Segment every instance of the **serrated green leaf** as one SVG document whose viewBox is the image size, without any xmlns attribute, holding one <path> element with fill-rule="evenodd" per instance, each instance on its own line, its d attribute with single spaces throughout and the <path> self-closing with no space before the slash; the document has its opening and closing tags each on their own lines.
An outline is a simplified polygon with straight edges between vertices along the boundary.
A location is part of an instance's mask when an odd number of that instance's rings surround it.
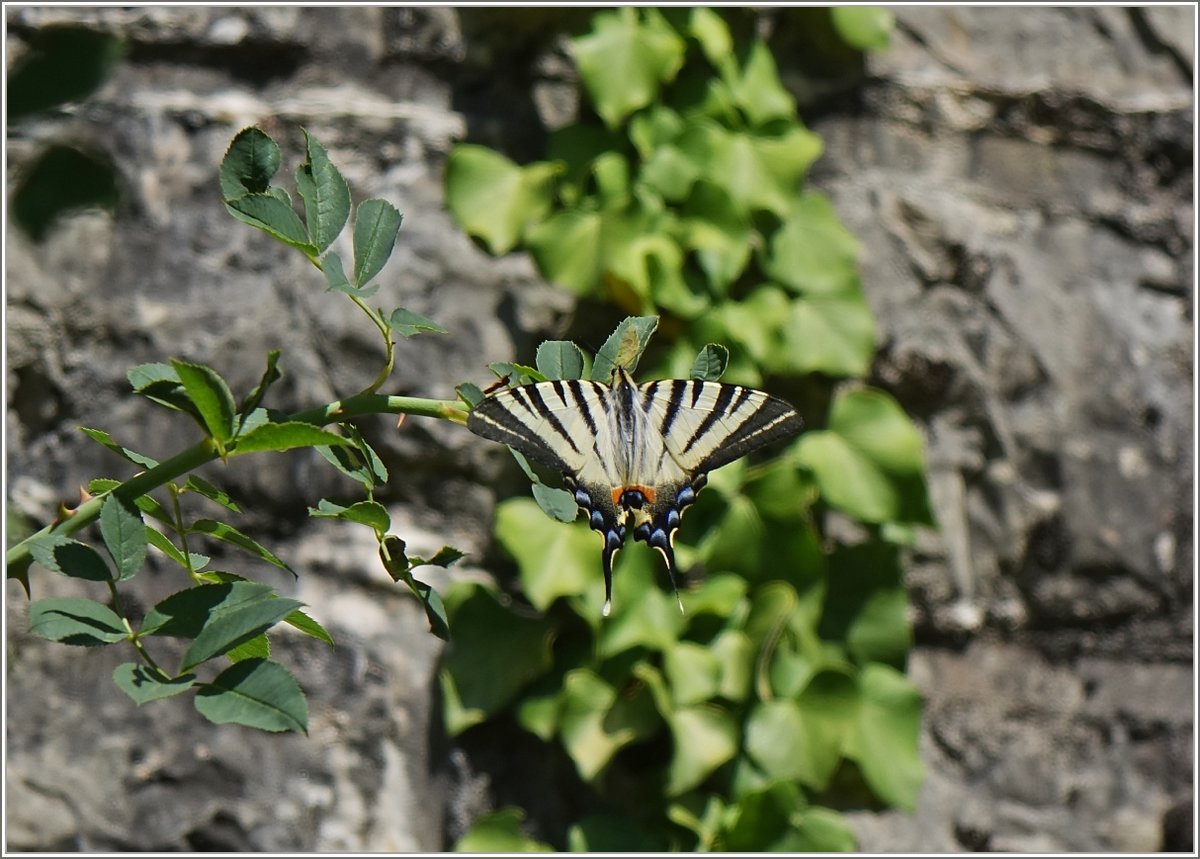
<svg viewBox="0 0 1200 859">
<path fill-rule="evenodd" d="M 522 167 L 500 154 L 481 146 L 463 144 L 454 148 L 447 159 L 445 178 L 446 203 L 458 222 L 468 233 L 481 239 L 493 255 L 501 255 L 514 248 L 528 227 L 543 220 L 553 202 L 553 184 L 563 167 L 555 163 L 539 162 Z"/>
<path fill-rule="evenodd" d="M 351 283 L 345 273 L 343 264 L 339 254 L 333 251 L 328 251 L 321 260 L 321 271 L 326 281 L 328 290 L 354 294 L 358 294 L 357 286 Z"/>
<path fill-rule="evenodd" d="M 112 577 L 111 571 L 99 553 L 87 545 L 61 535 L 47 535 L 36 539 L 29 544 L 30 553 L 35 561 L 50 570 L 65 575 L 90 581 L 109 581 Z"/>
<path fill-rule="evenodd" d="M 204 519 L 197 521 L 188 529 L 189 533 L 200 533 L 224 541 L 243 549 L 252 555 L 270 563 L 295 575 L 294 571 L 278 557 L 255 541 L 232 526 L 212 520 Z"/>
<path fill-rule="evenodd" d="M 174 696 L 190 689 L 196 682 L 195 676 L 190 674 L 177 678 L 168 678 L 143 665 L 131 662 L 119 665 L 112 674 L 115 684 L 140 706 L 148 702 Z"/>
<path fill-rule="evenodd" d="M 314 449 L 327 461 L 339 471 L 351 479 L 361 484 L 367 489 L 371 489 L 375 484 L 370 467 L 363 459 L 361 451 L 355 447 L 341 446 L 331 447 L 323 445 L 317 445 Z"/>
<path fill-rule="evenodd" d="M 577 345 L 570 341 L 545 341 L 538 347 L 536 355 L 536 367 L 546 379 L 582 379 L 584 370 L 584 355 Z"/>
<path fill-rule="evenodd" d="M 378 274 L 391 256 L 403 217 L 395 207 L 382 199 L 370 199 L 359 205 L 355 219 L 354 232 L 355 285 L 361 288 Z"/>
<path fill-rule="evenodd" d="M 106 431 L 84 427 L 79 427 L 80 431 L 95 441 L 127 460 L 144 468 L 152 468 L 158 465 L 158 461 L 119 445 Z"/>
<path fill-rule="evenodd" d="M 316 247 L 310 243 L 304 224 L 290 205 L 271 193 L 250 193 L 225 202 L 226 209 L 236 218 L 263 231 L 286 244 L 299 250 L 311 257 L 317 255 Z"/>
<path fill-rule="evenodd" d="M 327 430 L 322 429 L 312 424 L 298 421 L 287 421 L 283 422 L 262 424 L 238 436 L 233 455 L 264 451 L 282 451 L 302 447 L 331 446 L 354 446 L 352 441 Z"/>
<path fill-rule="evenodd" d="M 615 367 L 619 365 L 625 367 L 631 373 L 635 370 L 649 339 L 657 328 L 659 319 L 655 316 L 628 317 L 620 323 L 596 354 L 591 373 L 591 380 L 606 383 L 610 381 Z"/>
<path fill-rule="evenodd" d="M 247 397 L 245 401 L 239 409 L 241 420 L 239 431 L 247 428 L 249 418 L 258 408 L 268 388 L 282 377 L 277 367 L 280 356 L 280 350 L 274 349 L 269 351 L 267 358 L 267 363 L 262 376 L 257 384 Z"/>
<path fill-rule="evenodd" d="M 430 559 L 425 559 L 418 556 L 411 556 L 411 567 L 426 566 L 434 566 L 442 568 L 447 568 L 465 556 L 465 553 L 455 548 L 448 546 L 442 546 Z"/>
<path fill-rule="evenodd" d="M 183 657 L 181 670 L 187 671 L 204 662 L 252 639 L 281 620 L 302 604 L 298 600 L 276 597 L 268 599 L 248 601 L 239 606 L 212 613 Z"/>
<path fill-rule="evenodd" d="M 236 723 L 263 730 L 307 732 L 308 709 L 303 693 L 295 679 L 282 665 L 272 661 L 251 659 L 236 663 L 200 689 L 195 700 L 196 709 L 209 720 L 217 724 Z"/>
<path fill-rule="evenodd" d="M 532 494 L 539 507 L 549 516 L 557 521 L 566 523 L 573 522 L 578 516 L 579 509 L 572 493 L 566 490 L 553 487 L 538 482 L 531 485 Z"/>
<path fill-rule="evenodd" d="M 571 47 L 580 75 L 595 110 L 609 128 L 614 128 L 628 115 L 654 101 L 662 85 L 673 79 L 683 64 L 685 43 L 655 9 L 646 8 L 640 12 L 627 7 L 613 13 L 600 13 L 595 16 L 591 32 L 572 41 Z"/>
<path fill-rule="evenodd" d="M 233 437 L 233 424 L 236 408 L 232 394 L 224 380 L 213 370 L 205 366 L 173 360 L 172 365 L 179 377 L 188 397 L 198 410 L 208 434 L 222 447 Z"/>
<path fill-rule="evenodd" d="M 144 563 L 147 550 L 147 529 L 135 505 L 114 495 L 109 495 L 103 502 L 99 519 L 102 538 L 114 562 L 117 572 L 116 580 L 126 580 L 133 577 Z"/>
<path fill-rule="evenodd" d="M 851 46 L 860 50 L 882 50 L 888 47 L 891 32 L 894 26 L 894 14 L 887 8 L 860 6 L 831 7 L 830 12 L 834 28 L 844 41 Z"/>
<path fill-rule="evenodd" d="M 185 488 L 197 493 L 232 512 L 241 513 L 241 509 L 225 491 L 194 474 L 188 477 Z"/>
<path fill-rule="evenodd" d="M 266 659 L 270 657 L 270 645 L 266 634 L 262 633 L 249 639 L 238 645 L 227 650 L 224 655 L 231 662 L 237 662 L 247 659 Z"/>
<path fill-rule="evenodd" d="M 284 617 L 284 622 L 307 635 L 322 641 L 332 646 L 334 642 L 331 636 L 319 622 L 300 609 L 296 609 Z"/>
<path fill-rule="evenodd" d="M 546 377 L 533 367 L 513 362 L 492 362 L 487 366 L 499 379 L 506 380 L 511 387 L 537 382 L 547 381 Z"/>
<path fill-rule="evenodd" d="M 354 442 L 376 484 L 387 484 L 389 477 L 388 470 L 374 449 L 366 440 L 358 428 L 351 424 L 344 424 L 343 428 Z"/>
<path fill-rule="evenodd" d="M 29 631 L 43 638 L 71 645 L 88 647 L 114 643 L 129 638 L 129 633 L 120 617 L 108 607 L 92 600 L 81 598 L 48 598 L 32 602 L 29 611 Z"/>
<path fill-rule="evenodd" d="M 339 505 L 326 499 L 321 499 L 316 508 L 308 508 L 309 515 L 315 517 L 337 518 L 368 526 L 381 536 L 391 527 L 390 517 L 383 505 L 373 501 L 360 501 L 348 506 Z"/>
<path fill-rule="evenodd" d="M 705 345 L 698 354 L 689 373 L 689 378 L 705 381 L 718 381 L 725 370 L 729 360 L 729 352 L 723 345 L 710 343 Z"/>
<path fill-rule="evenodd" d="M 463 383 L 455 387 L 455 390 L 461 400 L 472 408 L 478 405 L 485 397 L 483 390 L 473 383 Z"/>
<path fill-rule="evenodd" d="M 345 179 L 329 159 L 327 150 L 305 129 L 306 159 L 296 171 L 296 188 L 304 204 L 308 237 L 318 253 L 322 253 L 330 246 L 347 222 L 351 206 L 350 192 Z"/>
<path fill-rule="evenodd" d="M 420 333 L 427 333 L 449 334 L 447 330 L 426 317 L 403 308 L 396 308 L 387 321 L 392 331 L 407 338 Z"/>
<path fill-rule="evenodd" d="M 233 580 L 196 586 L 173 594 L 158 603 L 145 615 L 139 634 L 168 636 L 194 639 L 215 616 L 250 604 L 275 599 L 274 590 L 268 585 L 242 580 L 229 574 L 212 573 L 216 578 Z"/>
<path fill-rule="evenodd" d="M 232 140 L 221 163 L 219 179 L 224 201 L 228 201 L 249 194 L 264 193 L 269 189 L 271 179 L 279 169 L 281 158 L 279 147 L 272 139 L 258 128 L 248 127 L 239 132 Z"/>
</svg>

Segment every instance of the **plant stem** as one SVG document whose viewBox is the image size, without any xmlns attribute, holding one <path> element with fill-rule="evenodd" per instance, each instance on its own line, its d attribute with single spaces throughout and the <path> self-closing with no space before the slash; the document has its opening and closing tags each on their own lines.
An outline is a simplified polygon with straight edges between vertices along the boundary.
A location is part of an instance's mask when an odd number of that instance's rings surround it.
<svg viewBox="0 0 1200 859">
<path fill-rule="evenodd" d="M 373 394 L 361 394 L 347 399 L 291 415 L 288 420 L 310 423 L 320 426 L 367 414 L 407 414 L 449 420 L 462 424 L 466 424 L 467 408 L 462 402 Z M 131 501 L 168 482 L 216 458 L 217 450 L 211 439 L 206 439 L 154 467 L 131 478 L 112 490 L 118 497 Z M 33 541 L 50 533 L 69 535 L 83 528 L 98 517 L 105 495 L 99 495 L 82 504 L 65 520 L 48 525 L 10 548 L 6 555 L 6 566 L 9 577 L 21 577 L 31 563 L 29 546 Z"/>
</svg>

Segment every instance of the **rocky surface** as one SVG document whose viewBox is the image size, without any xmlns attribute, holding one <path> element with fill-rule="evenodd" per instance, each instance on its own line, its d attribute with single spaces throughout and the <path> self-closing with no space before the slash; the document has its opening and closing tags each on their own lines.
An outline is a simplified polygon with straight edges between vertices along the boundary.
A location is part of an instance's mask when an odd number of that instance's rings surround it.
<svg viewBox="0 0 1200 859">
<path fill-rule="evenodd" d="M 909 670 L 927 698 L 922 747 L 929 774 L 916 813 L 848 811 L 864 851 L 1191 849 L 1194 745 L 1193 414 L 1193 9 L 1186 7 L 1023 9 L 904 7 L 889 51 L 815 85 L 789 48 L 787 20 L 777 20 L 780 62 L 827 147 L 812 176 L 864 245 L 863 280 L 881 331 L 873 382 L 893 391 L 926 432 L 931 487 L 942 532 L 925 534 L 908 567 L 918 642 Z M 106 152 L 126 189 L 119 215 L 78 214 L 35 247 L 10 229 L 6 250 L 8 499 L 43 518 L 86 477 L 118 473 L 119 463 L 76 431 L 79 424 L 109 428 L 125 445 L 161 456 L 193 440 L 175 419 L 127 396 L 126 367 L 172 356 L 213 364 L 238 389 L 255 383 L 267 348 L 284 349 L 280 408 L 307 406 L 359 388 L 374 375 L 380 349 L 344 302 L 329 300 L 311 267 L 224 214 L 215 187 L 216 164 L 236 129 L 260 122 L 296 156 L 301 123 L 326 144 L 358 199 L 381 195 L 406 214 L 385 300 L 434 317 L 454 333 L 405 343 L 394 380 L 396 392 L 438 396 L 571 323 L 572 301 L 539 281 L 524 256 L 493 260 L 472 247 L 443 209 L 440 175 L 448 148 L 465 136 L 522 154 L 537 146 L 535 127 L 573 110 L 569 68 L 543 33 L 568 13 L 535 10 L 6 7 L 10 59 L 39 26 L 83 21 L 127 38 L 130 53 L 100 93 L 64 114 L 9 129 L 9 180 L 45 141 L 68 139 Z M 487 769 L 436 737 L 436 642 L 356 530 L 306 518 L 308 502 L 352 489 L 316 457 L 295 455 L 213 474 L 252 510 L 240 524 L 269 537 L 304 574 L 278 584 L 314 607 L 339 644 L 333 649 L 286 635 L 276 648 L 311 696 L 308 738 L 211 727 L 182 700 L 138 710 L 110 685 L 117 654 L 74 651 L 27 636 L 21 589 L 7 584 L 7 848 L 33 850 L 437 850 L 490 800 Z M 484 564 L 501 459 L 459 427 L 409 420 L 400 432 L 384 421 L 365 425 L 394 474 L 384 500 L 414 552 L 454 543 Z M 146 607 L 180 585 L 167 570 L 151 565 L 138 592 Z M 73 583 L 38 575 L 37 596 L 68 592 Z"/>
</svg>

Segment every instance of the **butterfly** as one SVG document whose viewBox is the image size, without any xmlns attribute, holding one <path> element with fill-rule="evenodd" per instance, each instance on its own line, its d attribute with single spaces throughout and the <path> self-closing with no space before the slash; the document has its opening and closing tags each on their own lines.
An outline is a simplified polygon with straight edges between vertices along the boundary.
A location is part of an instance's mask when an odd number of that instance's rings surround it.
<svg viewBox="0 0 1200 859">
<path fill-rule="evenodd" d="M 468 415 L 467 428 L 483 438 L 506 444 L 531 460 L 561 472 L 590 525 L 603 536 L 602 562 L 605 580 L 604 616 L 611 612 L 612 563 L 631 529 L 634 539 L 644 541 L 662 554 L 678 600 L 673 540 L 682 515 L 706 483 L 708 473 L 770 443 L 793 436 L 801 430 L 804 421 L 790 404 L 759 390 L 707 381 L 671 379 L 636 384 L 624 367 L 615 366 L 610 384 L 574 379 L 546 381 L 509 388 L 485 398 Z"/>
</svg>

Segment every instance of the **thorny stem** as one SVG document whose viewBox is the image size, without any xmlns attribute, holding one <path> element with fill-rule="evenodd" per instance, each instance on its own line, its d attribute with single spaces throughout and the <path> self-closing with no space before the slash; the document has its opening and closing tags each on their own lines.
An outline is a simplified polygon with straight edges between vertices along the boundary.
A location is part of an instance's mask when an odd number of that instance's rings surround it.
<svg viewBox="0 0 1200 859">
<path fill-rule="evenodd" d="M 322 426 L 362 415 L 384 413 L 414 415 L 466 423 L 468 408 L 463 402 L 365 393 L 291 415 L 286 419 Z M 127 480 L 112 490 L 112 494 L 131 502 L 152 490 L 217 458 L 218 454 L 215 443 L 210 439 L 204 439 L 160 464 Z M 90 499 L 81 505 L 65 520 L 50 524 L 13 546 L 6 554 L 6 566 L 9 577 L 21 577 L 32 561 L 29 548 L 32 542 L 51 533 L 67 536 L 80 530 L 98 517 L 107 493 Z M 235 448 L 230 455 L 238 455 Z"/>
</svg>

